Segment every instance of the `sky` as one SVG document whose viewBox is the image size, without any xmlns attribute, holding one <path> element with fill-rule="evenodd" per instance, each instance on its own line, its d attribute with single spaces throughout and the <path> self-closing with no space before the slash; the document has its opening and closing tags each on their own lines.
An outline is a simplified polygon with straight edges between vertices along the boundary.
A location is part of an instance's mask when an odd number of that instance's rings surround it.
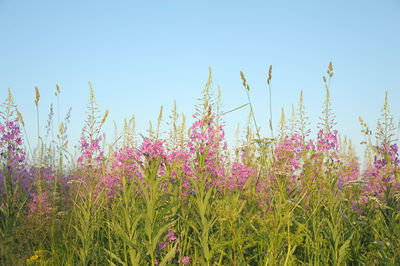
<svg viewBox="0 0 400 266">
<path fill-rule="evenodd" d="M 293 104 L 297 105 L 301 89 L 314 135 L 326 92 L 322 78 L 331 60 L 335 71 L 331 83 L 331 102 L 340 134 L 349 137 L 356 145 L 357 152 L 362 155 L 363 147 L 357 144 L 362 140 L 361 128 L 358 119 L 360 115 L 374 130 L 384 102 L 385 91 L 388 91 L 390 108 L 397 124 L 400 117 L 400 106 L 396 103 L 400 96 L 400 0 L 310 1 L 132 1 L 22 1 L 0 0 L 0 100 L 5 101 L 9 87 L 24 118 L 30 142 L 36 141 L 35 85 L 40 89 L 39 113 L 42 136 L 51 103 L 57 106 L 56 83 L 60 85 L 60 116 L 64 117 L 68 109 L 72 108 L 70 124 L 68 130 L 71 146 L 77 145 L 86 116 L 85 112 L 89 94 L 89 80 L 93 86 L 96 100 L 102 113 L 108 108 L 109 116 L 104 128 L 108 136 L 113 136 L 113 121 L 122 129 L 124 119 L 135 115 L 138 132 L 146 133 L 150 121 L 156 121 L 161 104 L 164 108 L 164 127 L 176 99 L 178 112 L 187 115 L 189 123 L 208 77 L 208 67 L 212 69 L 214 90 L 220 85 L 224 108 L 226 111 L 247 103 L 247 97 L 240 78 L 240 70 L 244 73 L 251 89 L 250 94 L 257 120 L 264 136 L 268 136 L 269 98 L 267 87 L 268 66 L 272 65 L 272 101 L 273 123 L 276 128 L 283 107 L 288 118 Z M 244 129 L 249 111 L 244 108 L 225 115 L 227 140 L 232 144 L 238 122 Z"/>
</svg>

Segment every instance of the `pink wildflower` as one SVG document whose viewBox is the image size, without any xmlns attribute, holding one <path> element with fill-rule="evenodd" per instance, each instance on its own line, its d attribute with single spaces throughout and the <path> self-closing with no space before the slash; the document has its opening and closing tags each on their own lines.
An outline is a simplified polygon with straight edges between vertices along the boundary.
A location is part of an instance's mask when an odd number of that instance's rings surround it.
<svg viewBox="0 0 400 266">
<path fill-rule="evenodd" d="M 172 242 L 177 240 L 177 237 L 175 236 L 176 230 L 175 228 L 174 230 L 168 231 L 167 237 L 167 241 Z"/>
<path fill-rule="evenodd" d="M 184 256 L 182 259 L 182 264 L 186 264 L 190 262 L 189 256 Z"/>
</svg>

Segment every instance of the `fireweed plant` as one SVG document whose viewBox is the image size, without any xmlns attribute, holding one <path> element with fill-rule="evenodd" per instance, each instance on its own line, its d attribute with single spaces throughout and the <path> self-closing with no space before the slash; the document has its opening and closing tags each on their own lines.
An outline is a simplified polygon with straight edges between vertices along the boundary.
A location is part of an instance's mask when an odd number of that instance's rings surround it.
<svg viewBox="0 0 400 266">
<path fill-rule="evenodd" d="M 228 111 L 223 110 L 220 91 L 215 93 L 210 69 L 208 80 L 196 106 L 192 124 L 187 126 L 186 115 L 178 113 L 176 103 L 166 123 L 170 129 L 163 131 L 163 107 L 156 123 L 151 124 L 146 136 L 136 132 L 134 117 L 126 121 L 120 131 L 115 124 L 115 136 L 108 145 L 101 129 L 107 120 L 108 110 L 102 116 L 90 82 L 87 116 L 79 143 L 79 154 L 76 160 L 68 152 L 67 130 L 70 119 L 71 109 L 66 113 L 64 121 L 60 121 L 60 86 L 56 86 L 56 106 L 51 105 L 44 138 L 40 134 L 40 123 L 37 129 L 37 146 L 33 149 L 23 136 L 24 122 L 10 91 L 0 111 L 0 265 L 289 265 L 398 265 L 400 261 L 400 216 L 399 212 L 400 162 L 396 132 L 387 93 L 375 134 L 360 117 L 366 152 L 363 168 L 355 154 L 352 142 L 337 131 L 330 95 L 333 67 L 331 62 L 321 82 L 326 93 L 316 136 L 311 135 L 311 126 L 305 107 L 305 100 L 301 91 L 297 108 L 293 105 L 288 120 L 283 109 L 277 130 L 272 129 L 272 66 L 268 69 L 266 84 L 270 107 L 269 136 L 263 136 L 256 120 L 251 100 L 251 88 L 243 72 L 239 72 L 247 98 L 243 105 Z M 249 118 L 241 132 L 238 126 L 236 146 L 230 149 L 225 140 L 223 116 L 248 108 Z M 36 88 L 35 107 L 39 110 L 40 89 Z"/>
</svg>

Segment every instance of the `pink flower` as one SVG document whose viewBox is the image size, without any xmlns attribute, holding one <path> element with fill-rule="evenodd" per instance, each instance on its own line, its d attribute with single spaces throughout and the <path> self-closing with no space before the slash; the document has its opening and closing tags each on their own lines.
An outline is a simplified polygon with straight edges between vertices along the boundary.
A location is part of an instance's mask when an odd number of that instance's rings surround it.
<svg viewBox="0 0 400 266">
<path fill-rule="evenodd" d="M 171 231 L 168 231 L 167 237 L 167 241 L 172 242 L 177 240 L 177 239 L 176 235 L 175 237 L 176 229 L 175 229 Z"/>
<path fill-rule="evenodd" d="M 182 264 L 186 264 L 190 262 L 189 256 L 184 256 L 182 260 Z"/>
<path fill-rule="evenodd" d="M 29 207 L 28 213 L 28 217 L 32 217 L 36 214 L 38 215 L 42 215 L 49 214 L 51 210 L 50 209 L 50 205 L 48 201 L 48 196 L 46 192 L 45 192 L 40 195 L 36 193 L 32 193 L 32 199 L 28 205 Z"/>
</svg>

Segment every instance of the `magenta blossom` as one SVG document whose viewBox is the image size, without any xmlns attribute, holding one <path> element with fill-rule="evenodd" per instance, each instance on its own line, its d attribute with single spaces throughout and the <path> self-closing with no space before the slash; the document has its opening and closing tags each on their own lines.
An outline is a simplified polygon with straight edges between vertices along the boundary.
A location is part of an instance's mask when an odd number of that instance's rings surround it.
<svg viewBox="0 0 400 266">
<path fill-rule="evenodd" d="M 190 261 L 189 256 L 185 256 L 183 257 L 181 262 L 183 263 L 181 264 L 185 264 L 190 263 Z"/>
</svg>

